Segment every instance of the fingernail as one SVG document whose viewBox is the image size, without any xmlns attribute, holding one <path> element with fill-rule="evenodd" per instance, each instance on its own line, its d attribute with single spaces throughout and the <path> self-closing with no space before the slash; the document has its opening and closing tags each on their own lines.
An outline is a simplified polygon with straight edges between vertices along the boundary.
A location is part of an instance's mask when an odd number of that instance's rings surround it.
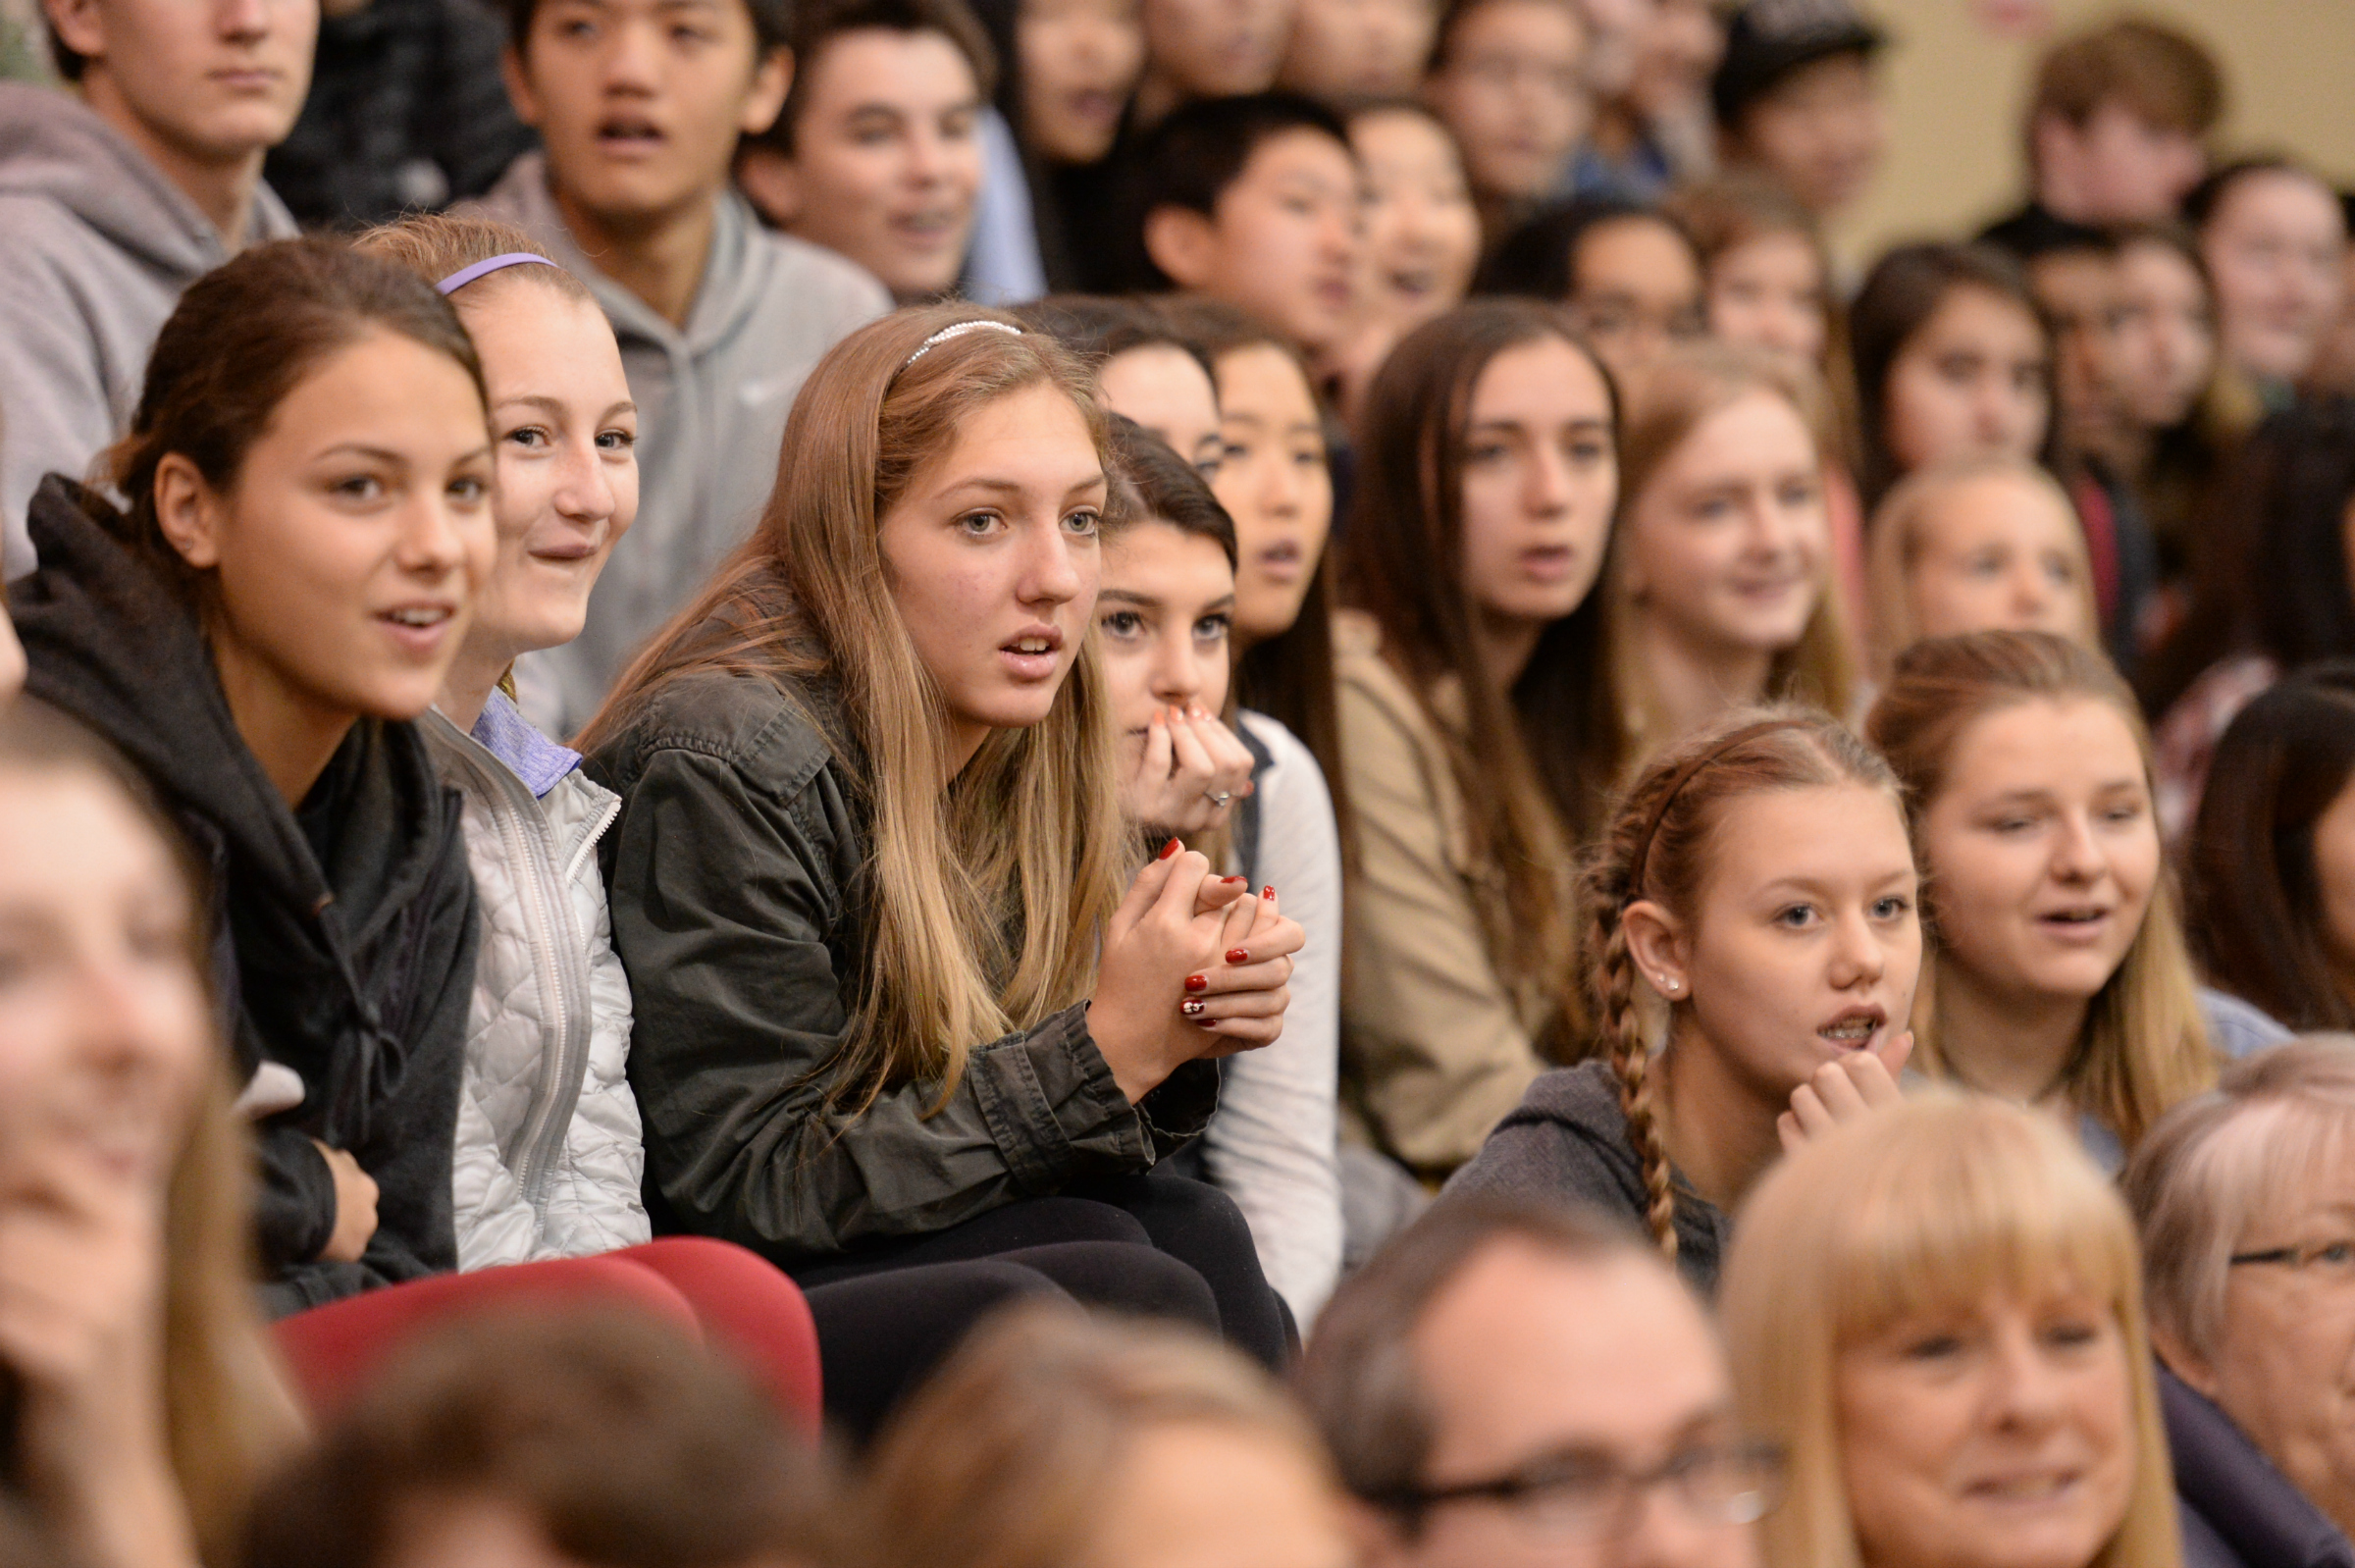
<svg viewBox="0 0 2355 1568">
<path fill-rule="evenodd" d="M 1203 1013 L 1205 1005 L 1202 1001 L 1189 998 L 1181 1002 L 1180 1007 L 1181 1014 L 1189 1018 L 1198 1017 Z"/>
<path fill-rule="evenodd" d="M 1240 875 L 1231 875 L 1221 879 L 1226 883 L 1230 884 L 1247 882 L 1247 878 Z"/>
<path fill-rule="evenodd" d="M 1200 992 L 1207 989 L 1207 975 L 1198 973 L 1186 977 L 1183 983 L 1185 989 L 1189 992 Z"/>
<path fill-rule="evenodd" d="M 1178 853 L 1182 846 L 1178 838 L 1174 837 L 1165 844 L 1156 859 L 1165 860 L 1170 859 Z"/>
<path fill-rule="evenodd" d="M 1239 947 L 1228 951 L 1225 956 L 1225 962 L 1231 966 L 1238 966 L 1247 964 L 1251 961 L 1248 950 Z"/>
<path fill-rule="evenodd" d="M 1276 896 L 1276 891 L 1271 884 L 1263 888 L 1262 895 L 1263 899 L 1274 900 Z"/>
</svg>

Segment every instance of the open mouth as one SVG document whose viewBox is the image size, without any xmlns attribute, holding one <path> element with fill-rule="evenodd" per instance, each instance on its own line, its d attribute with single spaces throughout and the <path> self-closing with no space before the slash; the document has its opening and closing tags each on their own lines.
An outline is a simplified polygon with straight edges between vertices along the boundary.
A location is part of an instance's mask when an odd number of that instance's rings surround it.
<svg viewBox="0 0 2355 1568">
<path fill-rule="evenodd" d="M 1967 1490 L 1973 1497 L 2000 1504 L 2033 1504 L 2050 1502 L 2066 1494 L 2075 1486 L 2077 1478 L 2073 1472 L 2038 1472 L 2015 1477 L 1994 1478 L 1973 1484 Z"/>
<path fill-rule="evenodd" d="M 2110 906 L 2082 905 L 2048 911 L 2036 916 L 2036 924 L 2056 934 L 2081 936 L 2099 931 L 2109 923 L 2115 912 Z"/>
<path fill-rule="evenodd" d="M 1387 286 L 1392 292 L 1418 300 L 1436 293 L 1439 287 L 1439 275 L 1432 269 L 1395 269 L 1387 272 L 1385 276 Z"/>
<path fill-rule="evenodd" d="M 1862 1049 L 1870 1043 L 1887 1022 L 1887 1015 L 1882 1009 L 1872 1007 L 1846 1010 L 1816 1030 L 1820 1038 L 1842 1050 Z"/>
<path fill-rule="evenodd" d="M 1524 572 L 1531 577 L 1545 581 L 1559 580 L 1570 573 L 1576 558 L 1576 552 L 1567 545 L 1533 547 L 1523 551 L 1520 557 Z"/>
<path fill-rule="evenodd" d="M 616 116 L 600 122 L 596 133 L 598 144 L 608 152 L 641 153 L 659 147 L 666 139 L 664 133 L 650 121 L 638 117 Z"/>
<path fill-rule="evenodd" d="M 935 208 L 891 219 L 891 229 L 906 240 L 921 248 L 934 249 L 957 240 L 963 226 L 964 213 L 952 208 Z"/>
</svg>

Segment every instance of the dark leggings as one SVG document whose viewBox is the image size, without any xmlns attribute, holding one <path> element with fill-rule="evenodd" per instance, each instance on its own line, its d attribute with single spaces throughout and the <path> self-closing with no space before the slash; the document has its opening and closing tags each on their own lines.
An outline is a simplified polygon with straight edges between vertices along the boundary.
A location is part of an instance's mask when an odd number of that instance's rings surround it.
<svg viewBox="0 0 2355 1568">
<path fill-rule="evenodd" d="M 999 1303 L 1027 1295 L 1066 1294 L 1091 1306 L 1191 1323 L 1280 1372 L 1291 1356 L 1293 1336 L 1288 1316 L 1263 1277 L 1247 1224 L 1230 1197 L 1205 1183 L 1165 1176 L 1133 1176 L 1079 1182 L 1053 1196 L 1021 1200 L 942 1230 L 791 1268 L 817 1321 L 829 1414 L 859 1432 L 858 1406 L 878 1414 L 946 1351 L 957 1331 Z M 886 1318 L 923 1316 L 932 1327 L 894 1330 Z M 925 1346 L 925 1364 L 910 1366 L 913 1345 Z M 834 1295 L 861 1284 L 869 1296 Z M 905 1277 L 921 1269 L 921 1286 Z"/>
</svg>

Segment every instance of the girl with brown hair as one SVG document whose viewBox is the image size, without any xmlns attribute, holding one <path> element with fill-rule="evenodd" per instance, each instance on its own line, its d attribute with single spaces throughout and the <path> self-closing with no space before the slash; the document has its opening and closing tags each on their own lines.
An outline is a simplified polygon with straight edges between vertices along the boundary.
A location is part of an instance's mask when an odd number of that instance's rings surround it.
<svg viewBox="0 0 2355 1568">
<path fill-rule="evenodd" d="M 52 475 L 30 513 L 42 568 L 13 586 L 14 610 L 31 666 L 26 689 L 96 727 L 139 765 L 215 874 L 219 967 L 264 1158 L 260 1235 L 274 1305 L 283 1312 L 454 1267 L 449 1169 L 476 945 L 476 902 L 457 818 L 414 723 L 443 686 L 493 555 L 492 464 L 480 361 L 448 302 L 404 269 L 323 238 L 251 248 L 189 287 L 157 340 L 130 435 L 112 455 L 113 478 L 128 506 Z"/>
<path fill-rule="evenodd" d="M 1337 619 L 1343 776 L 1358 812 L 1358 856 L 1349 875 L 1342 1013 L 1344 1093 L 1360 1136 L 1424 1178 L 1440 1178 L 1475 1154 L 1482 1138 L 1574 1033 L 1568 860 L 1616 767 L 1619 736 L 1607 700 L 1606 644 L 1593 588 L 1604 568 L 1617 482 L 1611 383 L 1557 309 L 1531 301 L 1490 300 L 1463 306 L 1410 333 L 1369 387 L 1357 443 L 1364 456 L 1343 569 L 1352 608 Z"/>
<path fill-rule="evenodd" d="M 2197 988 L 2164 865 L 2154 802 L 2149 741 L 2131 692 L 2102 654 L 2047 633 L 1993 631 L 1926 641 L 1900 655 L 1865 730 L 1906 785 L 1935 937 L 1934 961 L 1914 1002 L 1919 1066 L 1931 1075 L 2054 1112 L 2078 1130 L 2097 1157 L 2116 1165 L 2167 1108 L 2214 1083 L 2219 1042 L 2234 1055 L 2280 1030 L 2266 1019 Z"/>
<path fill-rule="evenodd" d="M 1600 1057 L 1543 1076 L 1447 1190 L 1587 1201 L 1641 1222 L 1699 1289 L 1713 1289 L 1735 1205 L 1779 1153 L 1874 1104 L 1895 1099 L 1921 951 L 1918 883 L 1896 780 L 1882 759 L 1832 719 L 1801 709 L 1739 711 L 1647 764 L 1616 808 L 1582 875 L 1583 949 Z"/>
<path fill-rule="evenodd" d="M 0 995 L 0 1405 L 7 1492 L 22 1500 L 71 1560 L 94 1568 L 175 1568 L 234 1561 L 254 1486 L 299 1436 L 293 1407 L 275 1372 L 250 1290 L 249 1150 L 235 1115 L 208 984 L 207 937 L 194 867 L 130 765 L 102 743 L 47 706 L 27 701 L 0 712 L 0 960 L 10 978 Z"/>
<path fill-rule="evenodd" d="M 1803 365 L 1767 350 L 1700 342 L 1671 350 L 1629 387 L 1622 419 L 1620 527 L 1609 583 L 1615 687 L 1632 758 L 1642 758 L 1706 725 L 1727 710 L 1753 704 L 1795 700 L 1842 715 L 1851 702 L 1854 657 L 1831 586 L 1831 540 L 1823 472 L 1830 444 L 1827 405 L 1819 383 Z"/>
<path fill-rule="evenodd" d="M 1215 1101 L 1216 1056 L 1268 1043 L 1281 1031 L 1300 927 L 1174 840 L 1122 891 L 1129 858 L 1100 664 L 1090 636 L 1109 508 L 1105 425 L 1084 367 L 1052 340 L 988 311 L 943 306 L 903 311 L 847 337 L 812 373 L 789 419 L 779 483 L 759 526 L 697 601 L 645 652 L 580 744 L 623 810 L 603 849 L 615 937 L 635 993 L 631 1076 L 645 1118 L 651 1199 L 674 1225 L 753 1245 L 808 1284 L 939 1261 L 1014 1254 L 1085 1295 L 1142 1286 L 1163 1311 L 1181 1301 L 1272 1365 L 1285 1353 L 1281 1315 L 1233 1204 L 1206 1186 L 1144 1173 L 1202 1126 Z"/>
</svg>

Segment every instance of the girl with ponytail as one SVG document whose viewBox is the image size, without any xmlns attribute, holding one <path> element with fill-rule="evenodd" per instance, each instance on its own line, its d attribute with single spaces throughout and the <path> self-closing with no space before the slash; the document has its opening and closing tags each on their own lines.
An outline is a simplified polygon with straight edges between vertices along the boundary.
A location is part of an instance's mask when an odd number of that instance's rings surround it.
<svg viewBox="0 0 2355 1568">
<path fill-rule="evenodd" d="M 1701 1290 L 1712 1289 L 1735 1204 L 1778 1154 L 1872 1105 L 1892 1100 L 1911 1037 L 1904 1031 L 1921 958 L 1918 885 L 1898 786 L 1886 763 L 1833 719 L 1813 711 L 1780 708 L 1739 711 L 1648 764 L 1621 799 L 1582 873 L 1583 950 L 1596 1037 L 1596 1059 L 1543 1075 L 1447 1189 L 1573 1198 L 1633 1215 Z"/>
</svg>

